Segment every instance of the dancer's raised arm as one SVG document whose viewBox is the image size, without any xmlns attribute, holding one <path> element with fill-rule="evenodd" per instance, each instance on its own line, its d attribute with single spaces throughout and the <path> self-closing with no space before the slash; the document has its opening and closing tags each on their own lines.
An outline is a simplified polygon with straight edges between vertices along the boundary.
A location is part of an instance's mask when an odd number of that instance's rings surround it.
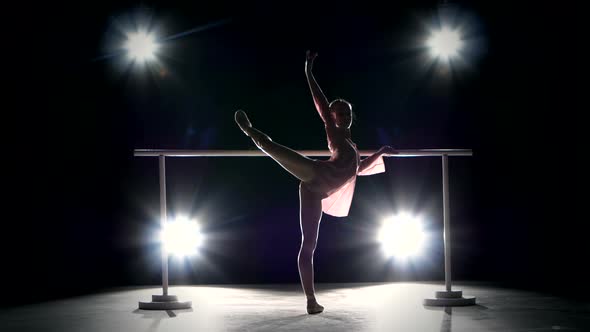
<svg viewBox="0 0 590 332">
<path fill-rule="evenodd" d="M 314 103 L 319 114 L 322 119 L 326 125 L 333 125 L 334 121 L 330 115 L 329 106 L 328 101 L 315 79 L 312 72 L 313 63 L 318 53 L 312 53 L 308 50 L 306 53 L 306 57 L 305 70 L 306 75 L 308 84 L 310 88 Z"/>
</svg>

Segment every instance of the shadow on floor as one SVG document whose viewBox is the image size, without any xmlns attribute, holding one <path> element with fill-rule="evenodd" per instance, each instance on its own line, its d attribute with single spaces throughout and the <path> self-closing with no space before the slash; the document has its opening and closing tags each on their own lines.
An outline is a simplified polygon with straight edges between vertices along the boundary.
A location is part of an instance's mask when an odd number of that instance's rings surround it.
<svg viewBox="0 0 590 332">
<path fill-rule="evenodd" d="M 444 312 L 439 332 L 452 332 L 452 320 L 453 312 L 455 309 L 455 314 L 470 316 L 474 319 L 481 319 L 480 317 L 483 310 L 488 310 L 488 307 L 481 305 L 477 304 L 472 306 L 458 307 L 440 307 L 424 306 L 425 310 L 435 311 L 439 311 Z"/>
</svg>

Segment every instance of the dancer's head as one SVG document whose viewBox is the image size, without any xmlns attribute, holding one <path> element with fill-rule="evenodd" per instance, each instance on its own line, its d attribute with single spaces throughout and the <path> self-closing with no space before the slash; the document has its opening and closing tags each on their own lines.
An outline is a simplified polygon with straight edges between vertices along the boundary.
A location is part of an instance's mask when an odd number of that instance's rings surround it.
<svg viewBox="0 0 590 332">
<path fill-rule="evenodd" d="M 352 105 L 347 101 L 343 99 L 336 99 L 329 104 L 330 114 L 333 118 L 337 127 L 340 128 L 350 128 L 353 118 Z"/>
</svg>

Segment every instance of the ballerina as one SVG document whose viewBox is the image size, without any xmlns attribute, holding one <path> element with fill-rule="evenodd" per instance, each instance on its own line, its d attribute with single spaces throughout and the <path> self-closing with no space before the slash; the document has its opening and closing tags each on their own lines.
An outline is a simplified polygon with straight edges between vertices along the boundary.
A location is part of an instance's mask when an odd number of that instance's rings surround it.
<svg viewBox="0 0 590 332">
<path fill-rule="evenodd" d="M 344 217 L 348 215 L 354 191 L 357 175 L 370 175 L 384 172 L 385 168 L 382 156 L 398 153 L 390 146 L 384 146 L 367 158 L 361 160 L 356 144 L 351 140 L 352 109 L 351 104 L 343 99 L 337 99 L 329 103 L 312 74 L 313 63 L 317 54 L 306 51 L 305 72 L 316 109 L 324 123 L 331 157 L 327 160 L 318 160 L 309 158 L 272 140 L 268 135 L 253 127 L 245 112 L 241 110 L 235 111 L 235 121 L 243 132 L 250 137 L 257 147 L 268 155 L 286 170 L 300 180 L 299 190 L 300 204 L 300 221 L 302 236 L 302 242 L 298 257 L 298 267 L 303 290 L 307 298 L 307 313 L 312 314 L 320 313 L 325 309 L 317 301 L 315 297 L 313 270 L 313 257 L 317 242 L 320 222 L 323 212 L 337 217 Z"/>
</svg>

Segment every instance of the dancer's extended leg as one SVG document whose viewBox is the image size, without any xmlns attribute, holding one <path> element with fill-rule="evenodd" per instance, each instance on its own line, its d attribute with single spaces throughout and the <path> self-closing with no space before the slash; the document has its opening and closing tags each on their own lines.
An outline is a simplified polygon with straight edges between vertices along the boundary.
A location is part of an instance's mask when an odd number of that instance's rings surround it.
<svg viewBox="0 0 590 332">
<path fill-rule="evenodd" d="M 321 198 L 316 194 L 310 191 L 301 182 L 300 187 L 300 220 L 302 236 L 302 242 L 298 257 L 298 266 L 303 289 L 307 299 L 307 313 L 314 314 L 324 311 L 324 307 L 318 304 L 315 298 L 313 262 L 313 257 L 317 242 L 322 212 Z"/>
<path fill-rule="evenodd" d="M 245 134 L 251 137 L 254 143 L 264 152 L 272 158 L 290 173 L 302 181 L 307 182 L 312 180 L 316 172 L 315 164 L 313 160 L 289 148 L 272 141 L 272 139 L 265 134 L 253 127 L 246 115 L 243 111 L 240 110 L 235 112 L 235 120 Z"/>
</svg>

